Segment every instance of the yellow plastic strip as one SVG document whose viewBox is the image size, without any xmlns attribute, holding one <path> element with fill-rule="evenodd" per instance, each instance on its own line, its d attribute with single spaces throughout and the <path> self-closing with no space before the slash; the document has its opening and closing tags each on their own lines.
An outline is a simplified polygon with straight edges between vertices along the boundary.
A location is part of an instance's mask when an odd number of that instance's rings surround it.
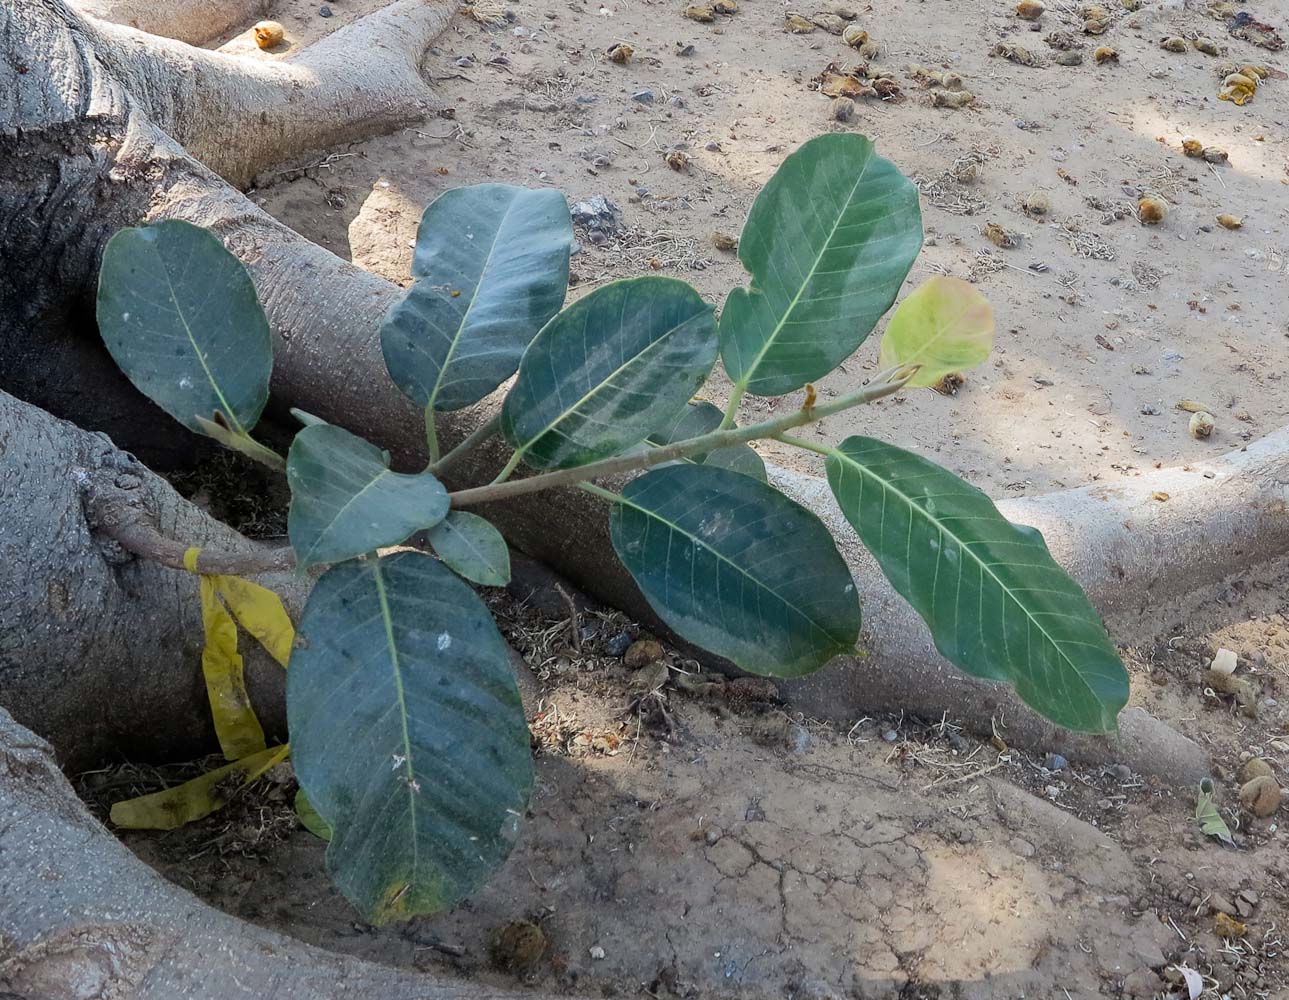
<svg viewBox="0 0 1289 1000">
<path fill-rule="evenodd" d="M 237 761 L 263 751 L 266 745 L 263 729 L 252 707 L 245 684 L 243 659 L 237 650 L 237 625 L 218 597 L 218 577 L 201 576 L 200 585 L 205 644 L 202 654 L 202 667 L 216 733 L 226 760 Z"/>
<path fill-rule="evenodd" d="M 265 749 L 254 755 L 217 769 L 177 786 L 162 791 L 115 803 L 110 812 L 111 822 L 120 828 L 170 830 L 202 818 L 223 807 L 236 792 L 261 776 L 286 758 L 289 753 L 289 744 Z"/>
<path fill-rule="evenodd" d="M 287 668 L 295 636 L 294 628 L 278 596 L 269 589 L 236 576 L 219 576 L 213 578 L 218 592 L 243 629 L 260 643 L 283 668 Z"/>
</svg>

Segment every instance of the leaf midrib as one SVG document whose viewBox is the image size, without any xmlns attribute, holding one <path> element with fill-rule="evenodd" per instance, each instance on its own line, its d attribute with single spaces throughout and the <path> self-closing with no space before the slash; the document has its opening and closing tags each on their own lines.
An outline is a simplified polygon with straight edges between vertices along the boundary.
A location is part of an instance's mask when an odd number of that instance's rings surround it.
<svg viewBox="0 0 1289 1000">
<path fill-rule="evenodd" d="M 165 276 L 170 299 L 174 307 L 175 314 L 179 319 L 194 353 L 219 401 L 224 410 L 225 415 L 233 426 L 234 432 L 240 436 L 248 435 L 237 416 L 233 411 L 209 368 L 184 314 L 176 294 L 168 265 L 163 260 L 161 270 Z"/>
<path fill-rule="evenodd" d="M 753 583 L 757 589 L 767 592 L 810 624 L 831 642 L 836 643 L 836 639 L 831 632 L 791 601 L 734 562 L 728 557 L 678 524 L 633 501 L 622 494 L 617 494 L 614 501 L 633 508 L 648 517 L 653 518 L 712 554 L 720 561 L 731 567 L 742 576 Z"/>
<path fill-rule="evenodd" d="M 499 241 L 501 230 L 510 214 L 516 200 L 512 197 L 494 234 L 469 302 L 453 337 L 443 364 L 440 368 L 428 400 L 426 408 L 432 411 L 445 376 L 451 364 L 468 320 L 475 305 L 478 300 L 484 277 L 487 273 Z"/>
<path fill-rule="evenodd" d="M 419 867 L 419 839 L 417 835 L 415 777 L 412 746 L 407 722 L 408 716 L 399 655 L 393 632 L 393 624 L 379 559 L 371 558 L 372 574 L 376 589 L 389 652 L 398 704 L 405 760 L 405 785 L 408 798 L 412 854 L 412 873 L 408 883 L 414 885 Z"/>
<path fill-rule="evenodd" d="M 1016 596 L 1010 587 L 1001 580 L 991 567 L 976 555 L 974 549 L 967 545 L 935 515 L 913 502 L 913 498 L 871 469 L 834 446 L 831 454 L 854 467 L 861 477 L 867 476 L 880 485 L 882 489 L 902 499 L 910 509 L 920 514 L 958 545 L 959 549 L 978 565 L 982 572 L 988 575 L 1006 595 L 1009 601 L 1020 609 L 1025 618 L 1033 624 L 1053 647 L 1094 700 L 1099 704 L 1101 700 L 1070 657 L 1066 654 L 1062 646 Z M 942 557 L 937 554 L 937 565 Z"/>
<path fill-rule="evenodd" d="M 752 362 L 736 385 L 738 389 L 746 390 L 754 379 L 756 372 L 769 349 L 774 345 L 785 326 L 786 321 L 798 304 L 807 286 L 812 282 L 824 255 L 840 227 L 858 188 L 863 181 L 868 167 L 876 156 L 871 146 L 868 156 L 854 184 L 844 201 L 845 206 L 838 216 L 821 246 L 809 271 L 800 284 L 791 301 L 778 319 L 776 324 Z M 751 287 L 759 292 L 758 283 L 754 282 Z"/>
<path fill-rule="evenodd" d="M 568 407 L 564 407 L 561 413 L 551 421 L 547 422 L 541 430 L 529 436 L 528 440 L 515 449 L 514 457 L 522 457 L 542 438 L 553 431 L 562 423 L 575 414 L 589 401 L 598 395 L 622 373 L 626 371 L 646 357 L 657 348 L 663 346 L 670 337 L 702 315 L 701 309 L 667 329 L 664 333 L 651 342 L 599 381 L 581 397 Z M 623 312 L 627 306 L 624 300 Z"/>
</svg>

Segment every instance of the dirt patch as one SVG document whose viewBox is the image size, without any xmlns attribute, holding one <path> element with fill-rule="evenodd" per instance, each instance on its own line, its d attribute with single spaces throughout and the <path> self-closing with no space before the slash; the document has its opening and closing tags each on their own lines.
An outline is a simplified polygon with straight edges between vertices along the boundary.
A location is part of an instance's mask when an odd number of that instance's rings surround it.
<svg viewBox="0 0 1289 1000">
<path fill-rule="evenodd" d="M 859 53 L 828 32 L 785 34 L 783 5 L 750 0 L 709 25 L 682 17 L 683 2 L 575 2 L 510 4 L 496 26 L 455 18 L 425 68 L 449 114 L 398 133 L 307 158 L 252 196 L 271 213 L 339 255 L 395 281 L 406 282 L 417 223 L 424 206 L 445 188 L 488 180 L 559 188 L 575 203 L 603 195 L 620 209 L 620 227 L 607 238 L 581 229 L 574 297 L 613 279 L 657 271 L 685 278 L 715 303 L 746 276 L 734 253 L 715 248 L 716 233 L 737 234 L 755 194 L 792 148 L 826 130 L 862 131 L 922 188 L 927 246 L 909 282 L 940 272 L 971 278 L 990 296 L 1000 324 L 996 356 L 953 396 L 922 390 L 881 403 L 881 411 L 837 414 L 810 432 L 832 442 L 877 422 L 891 440 L 928 453 L 996 496 L 1047 491 L 1220 453 L 1285 423 L 1289 391 L 1279 374 L 1289 353 L 1286 198 L 1289 134 L 1281 119 L 1289 81 L 1278 75 L 1284 57 L 1229 34 L 1225 22 L 1177 4 L 1147 3 L 1135 13 L 1116 8 L 1105 34 L 1085 35 L 1079 6 L 1054 3 L 1037 23 L 1018 19 L 1009 4 L 958 3 L 947 18 L 912 0 L 855 10 L 879 52 L 866 62 L 893 72 L 901 93 L 887 101 L 861 97 L 852 121 L 838 124 L 812 82 L 832 62 L 860 61 Z M 1218 99 L 1220 63 L 1264 64 L 1276 71 L 1243 108 Z M 288 29 L 304 40 L 361 13 L 372 3 L 341 0 L 323 20 L 313 5 L 289 4 Z M 977 99 L 965 108 L 933 107 L 920 69 L 958 74 Z M 876 368 L 875 337 L 818 387 L 823 398 L 851 389 Z M 1191 439 L 1183 399 L 1201 399 L 1218 419 L 1208 440 Z M 1224 51 L 1218 56 L 1161 50 L 1162 36 L 1211 37 Z M 1161 226 L 1142 226 L 1134 215 L 1142 192 L 1165 196 L 1170 210 Z M 1225 164 L 1186 157 L 1180 145 L 1189 134 L 1230 154 Z M 800 399 L 746 400 L 744 419 L 795 409 Z M 1021 45 L 1043 64 L 1030 67 L 988 54 L 999 44 Z M 757 445 L 780 461 L 812 468 L 813 459 L 775 445 Z M 1085 58 L 1080 65 L 1058 65 L 1062 32 Z M 1244 217 L 1243 229 L 1229 232 L 1215 221 L 1224 212 Z M 608 50 L 621 41 L 633 47 L 629 63 L 614 62 Z M 988 238 L 991 224 L 1017 244 L 1004 250 Z M 1024 211 L 1034 191 L 1048 204 L 1041 216 Z M 1097 45 L 1113 46 L 1118 61 L 1094 62 Z M 1263 4 L 1249 8 L 1258 20 L 1276 20 L 1276 9 Z M 670 169 L 667 154 L 684 152 L 684 170 Z"/>
<path fill-rule="evenodd" d="M 522 984 L 598 994 L 849 997 L 1120 996 L 1124 988 L 1160 990 L 1176 962 L 1200 970 L 1215 989 L 1271 998 L 1289 986 L 1279 930 L 1289 918 L 1288 865 L 1278 821 L 1253 819 L 1235 807 L 1237 746 L 1256 746 L 1282 775 L 1289 755 L 1280 721 L 1239 719 L 1223 700 L 1192 689 L 1185 701 L 1227 766 L 1218 797 L 1241 847 L 1229 850 L 1198 833 L 1192 792 L 1146 781 L 1122 767 L 1088 769 L 966 736 L 951 725 L 890 718 L 862 719 L 844 731 L 785 712 L 767 682 L 716 678 L 669 650 L 658 664 L 629 669 L 620 653 L 641 631 L 615 614 L 582 613 L 574 626 L 503 597 L 492 598 L 500 623 L 530 665 L 523 684 L 539 762 L 536 789 L 519 847 L 497 877 L 461 908 L 402 926 L 371 928 L 336 894 L 323 870 L 324 844 L 287 820 L 292 789 L 278 780 L 261 782 L 228 813 L 168 834 L 126 834 L 125 843 L 161 873 L 230 913 L 322 946 L 390 964 L 456 972 L 493 985 Z M 1215 636 L 1163 637 L 1179 687 L 1216 639 L 1253 643 L 1270 618 Z M 81 785 L 99 809 L 121 791 L 102 792 L 113 777 L 97 775 Z M 532 934 L 539 929 L 544 944 L 518 962 L 505 942 Z M 1215 928 L 1222 909 L 1247 926 L 1243 938 L 1224 941 Z M 1150 665 L 1126 650 L 1138 684 L 1152 685 Z M 149 790 L 147 773 L 128 770 L 129 792 Z"/>
</svg>

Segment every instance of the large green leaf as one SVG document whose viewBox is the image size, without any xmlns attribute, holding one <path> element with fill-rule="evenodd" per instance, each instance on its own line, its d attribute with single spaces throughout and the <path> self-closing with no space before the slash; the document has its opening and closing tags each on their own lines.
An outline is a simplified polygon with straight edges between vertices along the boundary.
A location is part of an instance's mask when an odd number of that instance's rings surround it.
<svg viewBox="0 0 1289 1000">
<path fill-rule="evenodd" d="M 882 336 L 878 365 L 885 370 L 907 365 L 918 365 L 918 370 L 906 384 L 917 387 L 934 386 L 948 374 L 961 372 L 983 363 L 992 349 L 995 327 L 992 309 L 984 295 L 970 283 L 958 278 L 936 275 L 923 282 L 900 303 L 888 322 Z"/>
<path fill-rule="evenodd" d="M 193 432 L 208 433 L 203 420 L 243 436 L 255 425 L 267 401 L 273 358 L 270 330 L 247 270 L 212 233 L 183 221 L 168 220 L 156 224 L 119 230 L 109 241 L 104 251 L 98 286 L 97 316 L 100 332 L 114 360 L 138 389 Z"/>
<path fill-rule="evenodd" d="M 485 184 L 447 191 L 426 208 L 418 233 L 411 274 L 419 280 L 388 313 L 381 329 L 381 343 L 387 369 L 402 391 L 423 406 L 442 411 L 459 409 L 480 400 L 514 372 L 527 345 L 546 322 L 560 310 L 567 290 L 573 234 L 567 202 L 557 190 L 533 190 L 501 184 Z"/>
<path fill-rule="evenodd" d="M 671 278 L 648 276 L 606 284 L 561 312 L 538 335 L 524 355 L 516 382 L 505 401 L 500 422 L 503 435 L 529 465 L 539 468 L 567 468 L 612 455 L 643 441 L 650 433 L 668 424 L 709 374 L 716 358 L 717 342 L 713 311 L 687 283 Z"/>
<path fill-rule="evenodd" d="M 504 586 L 509 583 L 511 573 L 508 547 L 501 533 L 484 518 L 466 511 L 453 510 L 429 532 L 428 539 L 436 554 L 453 570 L 470 581 L 487 586 Z"/>
<path fill-rule="evenodd" d="M 718 429 L 723 419 L 722 411 L 710 403 L 703 401 L 691 401 L 667 426 L 649 435 L 648 442 L 654 445 L 665 445 L 694 438 Z M 764 462 L 755 450 L 746 444 L 737 444 L 683 460 L 687 462 L 729 469 L 765 481 L 767 477 Z"/>
<path fill-rule="evenodd" d="M 372 924 L 446 909 L 474 891 L 506 858 L 517 834 L 532 782 L 529 734 L 506 646 L 482 600 L 447 568 L 427 555 L 407 550 L 387 558 L 352 561 L 331 568 L 318 581 L 307 602 L 287 677 L 288 720 L 295 771 L 308 799 L 331 832 L 325 863 L 342 892 Z"/>
<path fill-rule="evenodd" d="M 788 157 L 755 199 L 739 241 L 739 256 L 752 277 L 751 287 L 733 289 L 727 299 L 720 323 L 721 356 L 731 380 L 757 395 L 781 395 L 827 374 L 857 349 L 893 302 L 921 246 L 922 229 L 917 190 L 891 163 L 875 154 L 872 141 L 858 134 L 838 133 L 813 138 Z"/>
<path fill-rule="evenodd" d="M 286 474 L 292 494 L 288 518 L 288 533 L 300 567 L 344 560 L 403 541 L 417 530 L 437 525 L 448 512 L 449 502 L 443 485 L 429 473 L 411 475 L 394 473 L 388 469 L 388 456 L 370 443 L 338 426 L 318 424 L 300 430 L 290 448 Z"/>
<path fill-rule="evenodd" d="M 610 531 L 615 551 L 659 616 L 682 637 L 755 673 L 794 677 L 814 671 L 834 655 L 854 651 L 860 625 L 860 609 L 854 582 L 827 529 L 813 514 L 771 487 L 750 476 L 706 465 L 681 464 L 656 469 L 631 481 L 611 512 Z"/>
<path fill-rule="evenodd" d="M 1011 683 L 1026 703 L 1059 725 L 1087 732 L 1110 732 L 1128 696 L 1128 677 L 1099 617 L 1078 585 L 1054 562 L 1038 530 L 1009 523 L 981 491 L 924 458 L 877 440 L 857 436 L 846 439 L 826 460 L 828 480 L 842 511 L 896 589 L 929 624 L 937 649 L 951 662 L 971 675 Z"/>
</svg>

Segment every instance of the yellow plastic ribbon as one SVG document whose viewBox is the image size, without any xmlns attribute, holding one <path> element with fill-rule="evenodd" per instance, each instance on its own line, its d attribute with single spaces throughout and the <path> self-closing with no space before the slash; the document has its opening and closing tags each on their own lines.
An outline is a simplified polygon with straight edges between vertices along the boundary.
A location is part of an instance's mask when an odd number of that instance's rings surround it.
<svg viewBox="0 0 1289 1000">
<path fill-rule="evenodd" d="M 169 789 L 116 803 L 111 807 L 110 818 L 115 826 L 131 829 L 171 830 L 209 815 L 221 808 L 240 790 L 286 759 L 289 753 L 289 743 L 266 749 Z"/>
<path fill-rule="evenodd" d="M 245 684 L 243 659 L 237 650 L 237 624 L 241 624 L 283 667 L 287 665 L 294 640 L 294 629 L 277 595 L 263 587 L 235 576 L 202 574 L 200 585 L 205 642 L 202 658 L 203 671 L 217 736 L 226 759 L 237 761 L 263 751 L 266 745 L 263 730 L 254 712 Z M 191 572 L 197 573 L 198 547 L 185 551 L 184 566 Z"/>
</svg>

